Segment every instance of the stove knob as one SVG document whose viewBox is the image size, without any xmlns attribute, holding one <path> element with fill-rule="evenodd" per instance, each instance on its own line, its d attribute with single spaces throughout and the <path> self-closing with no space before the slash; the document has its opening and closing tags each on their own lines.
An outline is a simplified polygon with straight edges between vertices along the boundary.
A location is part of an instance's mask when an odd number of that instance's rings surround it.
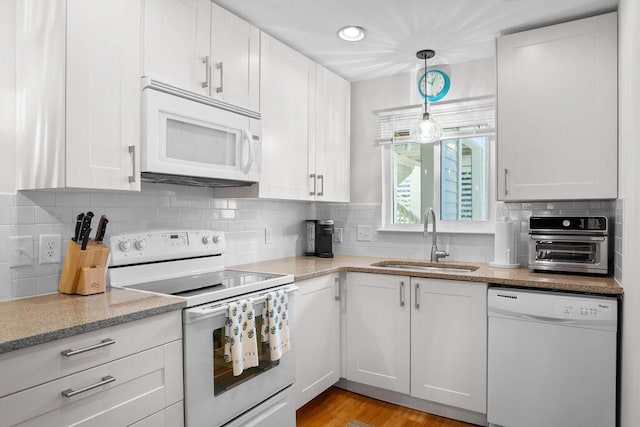
<svg viewBox="0 0 640 427">
<path fill-rule="evenodd" d="M 131 249 L 131 245 L 130 241 L 126 240 L 124 240 L 119 243 L 119 248 L 124 252 L 126 252 L 130 250 Z"/>
<path fill-rule="evenodd" d="M 212 236 L 210 235 L 204 235 L 202 239 L 203 243 L 206 245 L 212 242 Z"/>
<path fill-rule="evenodd" d="M 220 235 L 214 235 L 213 238 L 213 243 L 217 244 L 218 243 L 220 242 Z"/>
<path fill-rule="evenodd" d="M 567 227 L 571 225 L 571 224 L 570 220 L 566 219 L 564 221 L 563 219 L 562 225 L 565 227 Z"/>
<path fill-rule="evenodd" d="M 135 242 L 135 245 L 136 249 L 141 250 L 145 249 L 146 245 L 146 241 L 141 239 Z"/>
</svg>

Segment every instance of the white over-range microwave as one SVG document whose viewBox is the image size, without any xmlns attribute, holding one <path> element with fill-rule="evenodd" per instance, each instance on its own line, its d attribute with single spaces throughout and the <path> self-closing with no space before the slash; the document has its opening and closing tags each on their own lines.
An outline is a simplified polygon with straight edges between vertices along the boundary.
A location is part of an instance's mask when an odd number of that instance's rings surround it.
<svg viewBox="0 0 640 427">
<path fill-rule="evenodd" d="M 260 114 L 207 97 L 144 78 L 142 96 L 142 143 L 141 172 L 143 181 L 159 182 L 203 186 L 237 186 L 250 185 L 259 181 L 261 170 L 261 157 Z"/>
</svg>

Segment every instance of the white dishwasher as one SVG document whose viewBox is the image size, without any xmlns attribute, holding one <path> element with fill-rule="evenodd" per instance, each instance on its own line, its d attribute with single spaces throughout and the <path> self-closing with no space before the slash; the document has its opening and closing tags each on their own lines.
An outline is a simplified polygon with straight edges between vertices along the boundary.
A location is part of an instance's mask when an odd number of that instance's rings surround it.
<svg viewBox="0 0 640 427">
<path fill-rule="evenodd" d="M 488 392 L 487 415 L 490 426 L 519 427 L 590 427 L 614 427 L 616 422 L 617 298 L 612 298 L 550 292 L 525 291 L 491 287 L 488 292 Z"/>
</svg>

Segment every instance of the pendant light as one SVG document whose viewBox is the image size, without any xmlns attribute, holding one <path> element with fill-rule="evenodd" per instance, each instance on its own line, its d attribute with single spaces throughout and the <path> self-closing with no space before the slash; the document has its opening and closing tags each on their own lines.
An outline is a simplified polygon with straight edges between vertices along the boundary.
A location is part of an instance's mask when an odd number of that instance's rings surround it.
<svg viewBox="0 0 640 427">
<path fill-rule="evenodd" d="M 425 86 L 424 95 L 424 108 L 421 120 L 413 125 L 410 131 L 410 135 L 413 141 L 419 143 L 432 143 L 440 140 L 442 135 L 442 128 L 437 122 L 430 117 L 428 100 L 427 97 L 427 84 L 426 80 L 427 68 L 427 60 L 435 56 L 435 51 L 430 49 L 424 49 L 426 50 L 421 50 L 416 53 L 417 58 L 424 60 L 424 71 L 425 77 L 424 82 Z"/>
</svg>

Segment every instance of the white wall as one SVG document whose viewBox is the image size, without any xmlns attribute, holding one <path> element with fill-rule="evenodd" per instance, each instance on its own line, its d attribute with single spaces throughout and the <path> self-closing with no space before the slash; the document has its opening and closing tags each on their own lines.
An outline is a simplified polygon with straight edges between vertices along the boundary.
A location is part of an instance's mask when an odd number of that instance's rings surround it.
<svg viewBox="0 0 640 427">
<path fill-rule="evenodd" d="M 624 290 L 621 383 L 621 427 L 637 426 L 640 419 L 640 344 L 640 262 L 640 248 L 637 244 L 640 240 L 640 224 L 637 219 L 640 218 L 640 170 L 637 165 L 640 158 L 640 87 L 640 25 L 640 3 L 636 0 L 620 0 L 619 7 L 619 159 L 620 197 L 624 199 L 623 254 L 627 261 L 623 261 L 622 278 Z"/>
<path fill-rule="evenodd" d="M 61 234 L 63 241 L 63 253 L 74 229 L 74 219 L 79 212 L 93 211 L 97 218 L 104 213 L 110 219 L 106 240 L 113 234 L 160 228 L 198 228 L 224 231 L 227 245 L 225 256 L 226 265 L 232 265 L 298 255 L 302 255 L 304 220 L 316 217 L 313 203 L 244 199 L 212 199 L 212 189 L 143 183 L 141 193 L 72 192 L 58 191 L 31 191 L 8 195 L 0 194 L 0 300 L 9 299 L 56 291 L 62 264 L 38 264 L 38 243 L 40 234 Z M 7 246 L 8 236 L 31 236 L 35 257 L 30 265 L 10 268 Z M 271 228 L 272 243 L 265 244 L 265 227 Z"/>
<path fill-rule="evenodd" d="M 376 117 L 372 112 L 374 110 L 419 104 L 423 102 L 418 92 L 417 85 L 418 72 L 406 73 L 352 83 L 351 102 L 351 203 L 381 203 L 381 157 L 380 148 L 373 145 Z M 443 101 L 486 95 L 495 94 L 495 57 L 481 60 L 441 67 L 448 73 L 451 79 L 450 91 Z M 440 67 L 429 65 L 430 69 Z"/>
<path fill-rule="evenodd" d="M 15 25 L 15 1 L 0 1 L 0 57 L 3 61 L 0 70 L 0 193 L 15 193 L 16 179 L 16 167 L 15 160 L 16 156 L 15 121 Z"/>
</svg>

